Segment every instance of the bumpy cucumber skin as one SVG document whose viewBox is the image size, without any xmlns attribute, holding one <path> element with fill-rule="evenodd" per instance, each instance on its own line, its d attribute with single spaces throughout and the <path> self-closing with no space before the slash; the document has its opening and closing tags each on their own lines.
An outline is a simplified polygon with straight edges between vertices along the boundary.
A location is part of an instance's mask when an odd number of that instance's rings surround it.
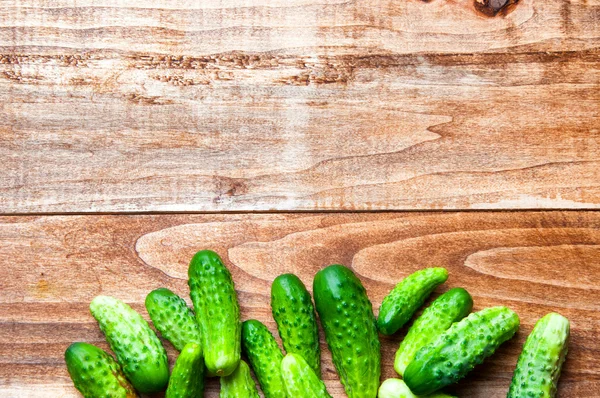
<svg viewBox="0 0 600 398">
<path fill-rule="evenodd" d="M 517 314 L 505 307 L 491 307 L 475 313 L 454 324 L 445 332 L 437 337 L 433 342 L 419 350 L 413 361 L 409 364 L 404 373 L 404 381 L 413 393 L 420 395 L 430 394 L 461 379 L 477 365 L 492 354 L 501 344 L 514 336 L 519 326 L 519 319 Z"/>
<path fill-rule="evenodd" d="M 568 319 L 557 313 L 550 313 L 540 319 L 527 339 L 519 358 L 507 398 L 514 398 L 530 397 L 549 398 L 556 397 L 557 385 L 561 371 L 562 365 L 566 357 L 568 349 L 568 340 L 570 333 L 570 325 Z"/>
<path fill-rule="evenodd" d="M 260 398 L 254 381 L 251 376 L 249 367 L 244 360 L 240 360 L 238 367 L 233 373 L 228 376 L 222 377 L 220 379 L 221 390 L 220 391 L 220 398 Z"/>
<path fill-rule="evenodd" d="M 195 398 L 203 396 L 204 386 L 204 363 L 202 355 L 202 349 L 200 345 L 192 342 L 185 345 L 178 356 L 173 369 L 165 396 L 165 398 Z"/>
<path fill-rule="evenodd" d="M 436 393 L 428 395 L 422 396 L 418 396 L 413 394 L 403 380 L 392 378 L 384 381 L 379 389 L 378 398 L 457 398 L 443 393 Z"/>
<path fill-rule="evenodd" d="M 68 371 L 75 386 L 82 394 L 86 398 L 95 398 L 99 397 L 114 398 L 131 398 L 138 397 L 132 385 L 128 382 L 119 365 L 111 356 L 103 350 L 90 344 L 78 342 L 68 347 L 65 353 L 65 359 Z"/>
<path fill-rule="evenodd" d="M 377 325 L 381 333 L 385 335 L 391 335 L 397 331 L 408 322 L 413 315 L 437 286 L 445 282 L 448 277 L 448 271 L 443 268 L 428 268 L 417 271 L 405 278 L 399 283 L 392 290 L 384 299 L 380 308 Z"/>
<path fill-rule="evenodd" d="M 364 288 L 360 281 L 351 270 L 342 265 L 335 264 L 327 267 L 316 274 L 313 285 L 313 291 L 315 303 L 333 360 L 349 398 L 372 398 L 376 397 L 379 384 L 381 355 L 376 323 L 371 304 Z"/>
<path fill-rule="evenodd" d="M 123 369 L 124 373 L 138 391 L 145 393 L 150 393 L 162 391 L 166 388 L 169 377 L 169 370 L 166 352 L 160 341 L 148 324 L 139 314 L 128 305 L 121 301 L 112 297 L 104 296 L 97 296 L 90 304 L 91 313 L 98 322 L 100 327 Z"/>
<path fill-rule="evenodd" d="M 242 341 L 243 347 L 261 387 L 266 398 L 283 398 L 287 397 L 281 373 L 281 363 L 283 355 L 275 339 L 266 326 L 257 320 L 246 320 L 242 326 Z"/>
<path fill-rule="evenodd" d="M 427 308 L 423 312 L 411 327 L 408 333 L 400 345 L 395 357 L 394 367 L 397 373 L 402 376 L 407 366 L 414 358 L 418 350 L 430 343 L 439 335 L 445 331 L 454 323 L 462 319 L 470 313 L 473 305 L 473 301 L 470 295 L 465 289 L 459 288 L 454 288 L 441 295 Z"/>
<path fill-rule="evenodd" d="M 214 251 L 204 250 L 197 253 L 192 259 L 188 270 L 190 293 L 200 331 L 205 364 L 210 375 L 226 376 L 230 374 L 237 368 L 241 354 L 240 338 L 241 334 L 240 311 L 232 278 L 230 272 L 224 265 L 221 259 Z"/>
<path fill-rule="evenodd" d="M 285 274 L 277 277 L 272 284 L 271 291 L 271 303 L 273 316 L 278 326 L 278 330 L 284 346 L 286 353 L 295 353 L 302 356 L 318 376 L 320 375 L 320 351 L 318 329 L 315 312 L 310 295 L 305 286 L 299 278 L 292 274 Z"/>
<path fill-rule="evenodd" d="M 282 376 L 288 397 L 301 398 L 331 398 L 331 395 L 328 393 L 324 384 L 311 367 L 300 355 L 289 353 L 283 359 L 281 365 Z"/>
<path fill-rule="evenodd" d="M 164 338 L 168 340 L 180 352 L 186 344 L 192 342 L 201 343 L 201 335 L 194 314 L 187 306 L 184 300 L 170 290 L 165 288 L 161 288 L 153 291 L 146 296 L 145 305 L 147 310 L 154 325 Z"/>
</svg>

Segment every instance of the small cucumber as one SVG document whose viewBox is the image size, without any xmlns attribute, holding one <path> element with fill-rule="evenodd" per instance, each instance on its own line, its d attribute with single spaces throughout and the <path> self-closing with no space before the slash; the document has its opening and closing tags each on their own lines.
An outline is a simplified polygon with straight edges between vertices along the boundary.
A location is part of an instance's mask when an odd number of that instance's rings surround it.
<svg viewBox="0 0 600 398">
<path fill-rule="evenodd" d="M 241 359 L 238 367 L 233 373 L 228 376 L 222 377 L 220 379 L 221 390 L 220 391 L 220 398 L 260 398 L 254 381 L 251 375 L 249 366 Z"/>
<path fill-rule="evenodd" d="M 246 320 L 242 326 L 242 342 L 244 350 L 248 358 L 264 394 L 266 398 L 286 398 L 286 394 L 281 373 L 281 363 L 283 355 L 275 339 L 266 326 L 257 320 Z"/>
<path fill-rule="evenodd" d="M 492 307 L 472 314 L 451 326 L 448 330 L 437 337 L 433 342 L 419 350 L 404 372 L 404 381 L 413 393 L 420 395 L 430 394 L 448 385 L 455 383 L 488 357 L 504 342 L 513 337 L 519 326 L 519 319 L 517 314 L 505 307 Z"/>
<path fill-rule="evenodd" d="M 195 398 L 203 396 L 204 386 L 204 362 L 202 356 L 202 347 L 197 343 L 192 342 L 185 345 L 181 351 L 176 361 L 171 375 L 166 393 L 164 398 Z"/>
<path fill-rule="evenodd" d="M 436 287 L 446 281 L 448 277 L 448 271 L 443 268 L 428 268 L 417 271 L 405 278 L 393 288 L 391 292 L 385 297 L 380 308 L 377 324 L 381 333 L 385 335 L 391 335 L 397 331 L 408 322 L 413 315 L 423 304 Z"/>
<path fill-rule="evenodd" d="M 457 398 L 443 393 L 436 393 L 428 395 L 422 396 L 417 396 L 413 394 L 403 380 L 392 378 L 384 381 L 381 386 L 379 390 L 378 398 Z"/>
<path fill-rule="evenodd" d="M 104 296 L 97 296 L 90 304 L 91 313 L 98 322 L 101 329 L 105 335 L 112 350 L 116 355 L 118 362 L 122 365 L 124 373 L 136 389 L 143 393 L 150 393 L 162 391 L 166 388 L 169 377 L 169 370 L 166 352 L 160 341 L 148 324 L 139 314 L 128 305 L 121 301 L 112 297 Z"/>
<path fill-rule="evenodd" d="M 315 373 L 311 366 L 299 355 L 291 353 L 285 356 L 281 363 L 282 376 L 288 397 L 299 398 L 331 398 L 331 396 L 327 391 L 325 385 Z"/>
<path fill-rule="evenodd" d="M 273 316 L 278 326 L 278 330 L 286 352 L 300 354 L 312 368 L 316 374 L 320 376 L 320 351 L 318 329 L 315 312 L 310 295 L 305 286 L 299 278 L 292 274 L 285 274 L 277 277 L 271 285 L 271 303 Z"/>
<path fill-rule="evenodd" d="M 470 295 L 465 289 L 459 288 L 454 288 L 441 295 L 427 308 L 423 312 L 410 328 L 408 333 L 400 345 L 395 357 L 394 368 L 398 374 L 403 375 L 406 367 L 414 358 L 416 354 L 420 349 L 433 341 L 437 336 L 445 331 L 454 323 L 462 319 L 470 313 L 473 305 L 473 301 Z"/>
<path fill-rule="evenodd" d="M 325 336 L 336 368 L 349 398 L 376 398 L 379 382 L 381 369 L 380 364 L 381 360 L 380 347 L 376 325 L 371 303 L 361 282 L 351 270 L 342 265 L 330 265 L 316 274 L 313 285 L 313 289 L 316 308 L 325 332 Z"/>
<path fill-rule="evenodd" d="M 78 342 L 69 346 L 65 353 L 65 359 L 68 371 L 75 386 L 82 394 L 86 398 L 95 398 L 99 397 L 114 398 L 134 398 L 138 396 L 135 391 L 132 385 L 128 382 L 119 365 L 110 355 L 103 350 L 90 344 Z"/>
<path fill-rule="evenodd" d="M 240 312 L 233 281 L 229 271 L 215 252 L 208 250 L 197 252 L 191 261 L 188 271 L 190 292 L 200 330 L 205 364 L 209 374 L 223 376 L 231 374 L 237 367 L 241 357 L 240 337 L 241 333 Z"/>
<path fill-rule="evenodd" d="M 514 398 L 528 397 L 551 398 L 556 397 L 557 385 L 563 363 L 566 357 L 568 349 L 568 340 L 570 333 L 570 325 L 568 319 L 556 313 L 549 313 L 538 321 L 526 341 L 519 358 L 507 398 Z"/>
<path fill-rule="evenodd" d="M 161 288 L 153 291 L 146 296 L 145 305 L 147 310 L 154 325 L 164 338 L 168 340 L 180 352 L 186 344 L 190 342 L 201 343 L 200 331 L 193 313 L 187 306 L 184 300 L 170 290 L 165 288 Z"/>
</svg>

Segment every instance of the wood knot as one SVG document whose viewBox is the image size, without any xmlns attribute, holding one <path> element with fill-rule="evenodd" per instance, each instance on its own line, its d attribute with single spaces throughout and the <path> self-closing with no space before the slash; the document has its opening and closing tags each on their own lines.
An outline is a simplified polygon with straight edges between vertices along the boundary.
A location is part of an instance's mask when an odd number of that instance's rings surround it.
<svg viewBox="0 0 600 398">
<path fill-rule="evenodd" d="M 494 17 L 499 14 L 506 15 L 514 9 L 519 0 L 474 0 L 474 6 L 476 10 L 485 15 L 490 17 Z"/>
</svg>

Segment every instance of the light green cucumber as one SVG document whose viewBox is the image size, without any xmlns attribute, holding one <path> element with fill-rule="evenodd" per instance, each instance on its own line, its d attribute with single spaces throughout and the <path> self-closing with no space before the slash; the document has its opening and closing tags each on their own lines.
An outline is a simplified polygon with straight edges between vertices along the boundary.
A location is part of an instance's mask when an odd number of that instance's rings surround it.
<svg viewBox="0 0 600 398">
<path fill-rule="evenodd" d="M 419 350 L 404 372 L 404 381 L 412 392 L 418 395 L 430 394 L 461 379 L 477 365 L 483 362 L 485 358 L 493 354 L 502 343 L 513 337 L 519 326 L 519 319 L 516 313 L 505 307 L 492 307 L 472 314 L 451 326 L 448 330 L 440 335 L 431 343 Z"/>
<path fill-rule="evenodd" d="M 278 330 L 286 353 L 296 353 L 303 357 L 317 375 L 320 375 L 320 351 L 318 329 L 315 312 L 310 295 L 305 286 L 299 278 L 292 274 L 285 274 L 277 277 L 273 282 L 271 288 L 271 304 L 273 316 L 278 326 Z"/>
<path fill-rule="evenodd" d="M 429 395 L 421 396 L 414 395 L 408 387 L 403 380 L 392 378 L 384 381 L 379 389 L 378 398 L 457 398 L 443 393 L 434 393 Z"/>
<path fill-rule="evenodd" d="M 225 376 L 231 374 L 237 367 L 240 360 L 241 352 L 240 339 L 241 333 L 240 312 L 233 281 L 229 271 L 215 252 L 208 250 L 197 252 L 192 259 L 188 270 L 190 294 L 193 303 L 202 340 L 202 346 L 205 364 L 210 375 Z"/>
<path fill-rule="evenodd" d="M 561 371 L 562 365 L 566 357 L 568 349 L 568 340 L 570 333 L 570 325 L 568 319 L 557 313 L 549 313 L 538 321 L 526 341 L 519 358 L 507 398 L 531 397 L 552 398 L 556 397 L 557 386 Z"/>
<path fill-rule="evenodd" d="M 238 367 L 232 374 L 220 378 L 220 383 L 221 387 L 220 394 L 220 398 L 260 398 L 254 381 L 250 373 L 250 369 L 246 362 L 241 359 Z"/>
<path fill-rule="evenodd" d="M 158 288 L 147 295 L 145 302 L 146 308 L 154 325 L 164 338 L 168 340 L 180 352 L 186 344 L 192 342 L 201 343 L 201 335 L 194 314 L 188 307 L 184 300 L 170 290 L 165 288 Z"/>
<path fill-rule="evenodd" d="M 381 360 L 380 347 L 375 318 L 373 314 L 371 303 L 361 282 L 350 269 L 341 265 L 330 265 L 316 274 L 313 285 L 313 291 L 315 304 L 335 366 L 340 376 L 341 381 L 349 398 L 376 398 L 379 382 L 381 369 L 380 364 Z"/>
<path fill-rule="evenodd" d="M 285 356 L 281 363 L 281 370 L 284 383 L 288 397 L 301 398 L 331 398 L 331 395 L 328 393 L 324 384 L 316 374 L 309 364 L 299 355 L 291 353 Z"/>
<path fill-rule="evenodd" d="M 263 392 L 266 398 L 284 398 L 287 396 L 283 382 L 281 372 L 281 363 L 283 355 L 275 339 L 266 326 L 257 320 L 248 320 L 243 322 L 242 331 L 242 341 L 243 347 L 260 385 Z"/>
<path fill-rule="evenodd" d="M 470 313 L 473 305 L 473 301 L 470 295 L 465 289 L 459 288 L 454 288 L 441 295 L 427 308 L 423 312 L 414 322 L 405 338 L 401 343 L 395 357 L 394 368 L 398 374 L 403 375 L 406 367 L 414 358 L 418 350 L 430 343 L 439 335 L 445 331 L 454 323 L 462 319 Z"/>
<path fill-rule="evenodd" d="M 128 305 L 117 299 L 107 296 L 97 296 L 90 304 L 91 313 L 97 321 L 118 361 L 121 365 L 126 376 L 137 390 L 145 394 L 162 391 L 167 387 L 169 376 L 168 362 L 166 352 L 160 341 L 148 324 L 140 315 Z"/>
<path fill-rule="evenodd" d="M 165 398 L 195 398 L 203 396 L 204 388 L 204 363 L 202 355 L 202 347 L 197 343 L 192 342 L 185 345 L 178 356 L 173 369 L 165 396 Z"/>
<path fill-rule="evenodd" d="M 381 333 L 387 335 L 393 334 L 406 324 L 437 286 L 445 282 L 448 277 L 448 271 L 443 268 L 428 268 L 417 271 L 405 278 L 399 283 L 392 290 L 384 299 L 380 308 L 377 325 Z"/>
<path fill-rule="evenodd" d="M 107 353 L 103 350 L 90 344 L 78 342 L 68 347 L 65 353 L 65 360 L 67 365 L 67 369 L 75 386 L 85 398 L 95 398 L 99 397 L 114 398 L 134 398 L 138 396 L 133 387 L 126 378 L 117 362 Z"/>
</svg>

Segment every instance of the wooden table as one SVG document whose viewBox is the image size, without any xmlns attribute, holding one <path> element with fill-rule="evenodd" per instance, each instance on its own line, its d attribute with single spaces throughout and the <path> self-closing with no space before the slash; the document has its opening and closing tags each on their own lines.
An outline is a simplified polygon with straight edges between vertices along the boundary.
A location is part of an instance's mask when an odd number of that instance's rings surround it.
<svg viewBox="0 0 600 398">
<path fill-rule="evenodd" d="M 417 269 L 431 265 L 448 267 L 451 278 L 436 294 L 459 285 L 473 293 L 476 309 L 505 304 L 519 313 L 523 326 L 515 338 L 452 390 L 461 397 L 505 397 L 520 348 L 538 317 L 555 310 L 572 320 L 572 340 L 560 387 L 560 397 L 600 397 L 600 173 L 600 0 L 524 0 L 502 7 L 505 0 L 482 4 L 467 0 L 204 0 L 2 0 L 0 7 L 0 397 L 77 397 L 62 360 L 65 348 L 75 340 L 107 346 L 87 307 L 98 293 L 117 296 L 145 314 L 143 302 L 148 291 L 164 285 L 187 297 L 186 266 L 194 252 L 205 247 L 219 251 L 234 275 L 244 318 L 259 318 L 275 331 L 269 308 L 270 281 L 281 272 L 295 272 L 310 287 L 314 273 L 328 263 L 340 262 L 352 267 L 364 282 L 375 308 L 398 280 Z M 344 396 L 323 338 L 323 377 L 335 398 Z M 392 358 L 403 333 L 382 340 L 383 377 L 393 377 Z M 213 379 L 207 387 L 207 396 L 218 397 L 218 385 Z"/>
</svg>

